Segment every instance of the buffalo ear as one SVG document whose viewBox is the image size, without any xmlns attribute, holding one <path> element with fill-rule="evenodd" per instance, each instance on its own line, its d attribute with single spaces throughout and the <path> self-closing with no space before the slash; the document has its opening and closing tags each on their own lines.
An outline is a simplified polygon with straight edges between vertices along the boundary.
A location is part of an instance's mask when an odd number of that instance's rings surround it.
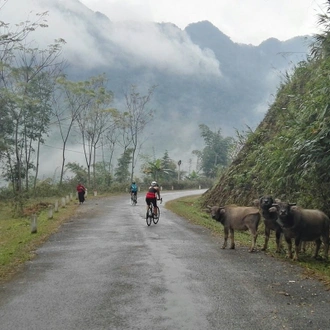
<svg viewBox="0 0 330 330">
<path fill-rule="evenodd" d="M 276 197 L 274 201 L 276 202 L 274 203 L 277 203 L 281 202 L 281 200 L 277 198 Z M 273 205 L 274 205 L 274 204 L 273 203 Z"/>
<path fill-rule="evenodd" d="M 290 208 L 290 211 L 294 212 L 298 210 L 298 205 L 297 207 L 295 203 L 294 206 L 293 204 Z"/>
<path fill-rule="evenodd" d="M 225 208 L 221 208 L 220 210 L 220 214 L 225 214 L 226 210 L 225 212 Z"/>
<path fill-rule="evenodd" d="M 270 208 L 269 209 L 268 211 L 271 212 L 277 212 L 277 209 L 275 204 L 272 204 L 274 205 Z"/>
<path fill-rule="evenodd" d="M 252 205 L 256 207 L 259 207 L 260 205 L 260 200 L 258 199 L 256 199 L 252 201 Z"/>
<path fill-rule="evenodd" d="M 206 207 L 208 208 L 204 209 L 205 212 L 210 213 L 212 208 L 211 206 L 207 205 Z"/>
</svg>

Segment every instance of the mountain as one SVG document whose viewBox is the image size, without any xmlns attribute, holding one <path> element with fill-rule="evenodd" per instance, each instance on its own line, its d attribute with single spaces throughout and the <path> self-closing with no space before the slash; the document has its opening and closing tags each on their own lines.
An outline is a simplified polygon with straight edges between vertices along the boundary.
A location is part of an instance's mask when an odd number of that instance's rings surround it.
<svg viewBox="0 0 330 330">
<path fill-rule="evenodd" d="M 0 12 L 7 20 L 24 20 L 32 12 L 49 10 L 48 29 L 39 29 L 32 34 L 40 46 L 45 46 L 57 38 L 63 38 L 67 42 L 62 52 L 68 64 L 67 73 L 69 78 L 75 80 L 106 73 L 109 79 L 109 87 L 115 94 L 115 107 L 123 109 L 123 90 L 133 83 L 142 92 L 153 85 L 157 86 L 149 107 L 155 110 L 155 115 L 145 132 L 146 141 L 143 152 L 161 157 L 167 149 L 171 158 L 183 160 L 183 170 L 189 170 L 184 167 L 192 156 L 190 151 L 203 148 L 203 141 L 200 136 L 198 124 L 206 124 L 213 130 L 221 129 L 224 135 L 234 135 L 236 130 L 244 130 L 247 125 L 254 129 L 263 118 L 282 78 L 289 71 L 302 60 L 306 59 L 310 37 L 301 36 L 285 41 L 280 41 L 273 38 L 266 40 L 258 46 L 235 43 L 210 22 L 206 21 L 192 23 L 183 30 L 171 23 L 131 22 L 112 22 L 110 17 L 98 12 L 93 12 L 77 0 L 28 0 L 22 3 L 17 0 L 11 0 Z"/>
<path fill-rule="evenodd" d="M 330 137 L 330 108 L 329 95 L 330 85 L 329 80 L 330 68 L 329 37 L 327 24 L 327 34 L 320 38 L 323 42 L 318 44 L 318 56 L 310 56 L 309 61 L 301 62 L 287 79 L 282 83 L 275 96 L 274 102 L 269 108 L 264 118 L 253 133 L 249 134 L 241 151 L 213 188 L 208 191 L 203 198 L 204 205 L 226 205 L 230 204 L 243 205 L 251 205 L 252 201 L 263 196 L 271 196 L 287 202 L 294 203 L 301 207 L 311 209 L 319 209 L 330 215 L 329 195 L 330 191 L 330 159 L 329 155 Z"/>
</svg>

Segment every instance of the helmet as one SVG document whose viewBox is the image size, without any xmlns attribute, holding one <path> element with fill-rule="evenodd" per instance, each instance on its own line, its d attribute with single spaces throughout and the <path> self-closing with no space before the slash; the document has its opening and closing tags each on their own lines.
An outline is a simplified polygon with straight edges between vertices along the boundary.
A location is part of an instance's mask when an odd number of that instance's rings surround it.
<svg viewBox="0 0 330 330">
<path fill-rule="evenodd" d="M 152 181 L 151 184 L 151 186 L 156 186 L 157 184 L 157 182 L 156 181 Z"/>
<path fill-rule="evenodd" d="M 132 184 L 135 184 L 135 181 L 133 181 Z"/>
</svg>

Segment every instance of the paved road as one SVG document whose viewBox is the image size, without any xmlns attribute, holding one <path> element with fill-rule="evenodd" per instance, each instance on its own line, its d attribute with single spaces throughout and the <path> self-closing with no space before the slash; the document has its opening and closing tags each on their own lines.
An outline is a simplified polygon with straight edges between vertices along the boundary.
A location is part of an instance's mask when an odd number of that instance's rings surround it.
<svg viewBox="0 0 330 330">
<path fill-rule="evenodd" d="M 97 330 L 102 329 L 121 330 L 132 329 L 173 330 L 182 329 L 191 330 L 214 329 L 233 330 L 280 329 L 313 330 L 330 328 L 330 295 L 319 282 L 304 277 L 298 267 L 265 256 L 263 252 L 248 253 L 248 247 L 239 247 L 235 250 L 221 250 L 222 241 L 203 228 L 192 224 L 161 207 L 161 218 L 157 225 L 147 226 L 144 218 L 145 210 L 143 198 L 139 196 L 137 206 L 131 206 L 126 195 L 96 201 L 87 200 L 86 204 L 79 206 L 78 216 L 70 221 L 42 247 L 38 251 L 38 256 L 26 265 L 26 269 L 11 281 L 1 286 L 0 295 L 0 330 Z M 163 193 L 164 201 L 188 194 L 197 194 L 201 191 Z"/>
</svg>

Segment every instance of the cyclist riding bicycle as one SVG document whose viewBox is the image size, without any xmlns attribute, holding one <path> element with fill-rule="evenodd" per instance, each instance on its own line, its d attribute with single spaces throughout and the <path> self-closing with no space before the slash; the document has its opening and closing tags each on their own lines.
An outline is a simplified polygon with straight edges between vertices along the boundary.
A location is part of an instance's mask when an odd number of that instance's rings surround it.
<svg viewBox="0 0 330 330">
<path fill-rule="evenodd" d="M 146 194 L 146 195 L 147 211 L 149 206 L 152 203 L 154 207 L 154 217 L 156 218 L 158 217 L 157 210 L 158 212 L 157 203 L 157 196 L 159 200 L 160 198 L 160 188 L 157 182 L 156 181 L 152 181 L 147 193 Z"/>
<path fill-rule="evenodd" d="M 130 191 L 131 197 L 132 199 L 134 195 L 135 197 L 136 202 L 137 200 L 137 195 L 138 187 L 134 181 L 133 181 L 130 187 Z"/>
</svg>

